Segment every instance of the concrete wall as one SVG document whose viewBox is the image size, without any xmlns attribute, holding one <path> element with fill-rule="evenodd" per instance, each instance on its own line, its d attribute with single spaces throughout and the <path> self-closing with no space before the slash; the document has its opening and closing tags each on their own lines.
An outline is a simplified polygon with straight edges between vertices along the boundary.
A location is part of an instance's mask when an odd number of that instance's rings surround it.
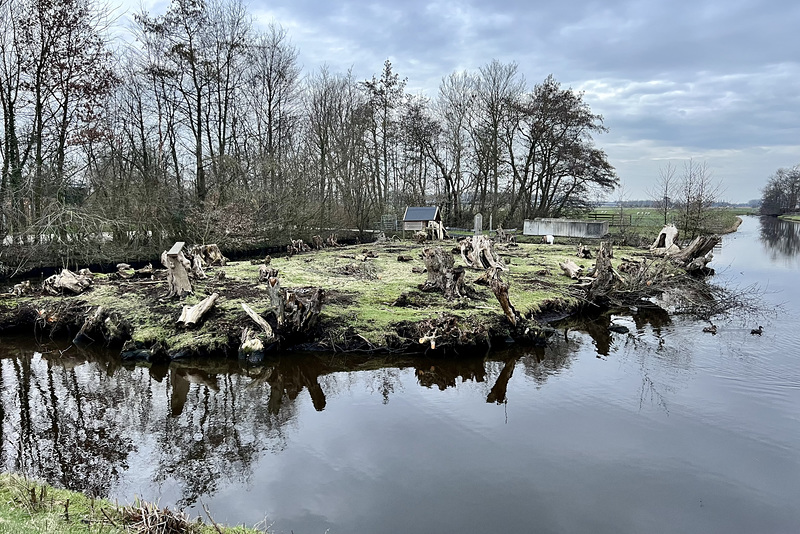
<svg viewBox="0 0 800 534">
<path fill-rule="evenodd" d="M 526 235 L 548 235 L 570 237 L 593 238 L 599 238 L 608 233 L 609 225 L 609 221 L 592 221 L 560 219 L 540 218 L 532 220 L 525 220 L 523 234 Z"/>
</svg>

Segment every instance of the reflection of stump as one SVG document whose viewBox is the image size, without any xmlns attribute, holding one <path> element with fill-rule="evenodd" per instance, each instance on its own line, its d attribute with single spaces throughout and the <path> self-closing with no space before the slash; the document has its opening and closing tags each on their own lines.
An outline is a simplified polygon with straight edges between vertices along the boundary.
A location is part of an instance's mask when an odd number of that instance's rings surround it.
<svg viewBox="0 0 800 534">
<path fill-rule="evenodd" d="M 176 242 L 170 250 L 162 253 L 161 262 L 168 270 L 168 292 L 167 297 L 177 296 L 181 298 L 193 292 L 191 284 L 189 280 L 188 273 L 191 268 L 191 264 L 183 254 L 182 249 L 185 242 Z"/>
</svg>

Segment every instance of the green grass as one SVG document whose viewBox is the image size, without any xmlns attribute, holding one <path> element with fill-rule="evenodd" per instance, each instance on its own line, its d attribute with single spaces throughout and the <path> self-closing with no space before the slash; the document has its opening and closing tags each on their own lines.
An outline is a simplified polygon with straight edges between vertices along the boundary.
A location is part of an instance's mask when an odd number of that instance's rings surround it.
<svg viewBox="0 0 800 534">
<path fill-rule="evenodd" d="M 598 208 L 589 213 L 612 215 L 624 215 L 625 218 L 630 217 L 630 224 L 618 225 L 610 225 L 609 232 L 617 238 L 624 236 L 641 241 L 654 240 L 665 223 L 664 212 L 655 208 Z M 727 208 L 710 208 L 704 231 L 710 233 L 729 233 L 735 231 L 738 225 L 737 218 L 742 215 L 749 215 L 756 212 L 751 208 Z M 678 210 L 670 210 L 667 214 L 666 221 L 679 226 L 680 214 Z"/>
<path fill-rule="evenodd" d="M 80 493 L 55 488 L 45 484 L 28 480 L 17 475 L 3 474 L 0 477 L 0 534 L 126 534 L 140 532 L 125 514 L 123 508 L 106 500 L 91 498 Z M 210 534 L 218 532 L 213 526 L 193 521 L 185 532 L 195 534 Z M 224 534 L 253 534 L 261 531 L 242 527 L 220 527 Z"/>
</svg>

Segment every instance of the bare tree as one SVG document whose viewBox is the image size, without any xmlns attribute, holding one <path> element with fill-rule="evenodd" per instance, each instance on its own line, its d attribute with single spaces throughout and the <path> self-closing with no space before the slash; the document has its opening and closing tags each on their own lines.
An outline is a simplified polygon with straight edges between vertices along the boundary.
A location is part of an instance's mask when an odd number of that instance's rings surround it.
<svg viewBox="0 0 800 534">
<path fill-rule="evenodd" d="M 663 217 L 663 221 L 665 225 L 668 223 L 668 216 L 674 202 L 673 198 L 677 191 L 678 181 L 676 168 L 670 162 L 664 167 L 660 167 L 658 177 L 653 187 L 648 190 L 648 194 Z"/>
<path fill-rule="evenodd" d="M 722 191 L 721 183 L 714 181 L 712 173 L 706 162 L 698 163 L 691 159 L 684 163 L 683 172 L 679 188 L 679 205 L 678 226 L 683 230 L 688 240 L 710 231 L 713 214 L 712 208 Z"/>
</svg>

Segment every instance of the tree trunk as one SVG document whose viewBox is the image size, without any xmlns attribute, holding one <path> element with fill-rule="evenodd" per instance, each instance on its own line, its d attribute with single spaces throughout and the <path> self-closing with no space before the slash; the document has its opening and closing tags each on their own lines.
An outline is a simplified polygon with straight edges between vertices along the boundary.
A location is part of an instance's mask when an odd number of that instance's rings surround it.
<svg viewBox="0 0 800 534">
<path fill-rule="evenodd" d="M 495 269 L 490 285 L 503 310 L 506 317 L 513 326 L 516 326 L 518 321 L 518 315 L 513 305 L 510 301 L 508 293 L 509 288 L 509 284 L 500 280 L 500 271 Z"/>
<path fill-rule="evenodd" d="M 559 262 L 559 266 L 563 271 L 565 275 L 573 279 L 578 279 L 582 273 L 583 269 L 570 259 L 565 262 Z"/>
<path fill-rule="evenodd" d="M 190 327 L 196 325 L 203 317 L 214 305 L 219 296 L 219 293 L 214 293 L 193 306 L 184 305 L 177 324 L 184 327 Z"/>
<path fill-rule="evenodd" d="M 597 255 L 595 270 L 594 279 L 588 288 L 587 294 L 588 300 L 594 302 L 607 296 L 612 291 L 616 275 L 611 264 L 612 252 L 611 242 L 601 242 Z"/>
<path fill-rule="evenodd" d="M 174 245 L 170 251 L 163 251 L 161 258 L 161 262 L 168 270 L 168 292 L 166 296 L 169 298 L 175 296 L 182 298 L 187 295 L 193 293 L 193 289 L 189 280 L 188 273 L 191 268 L 191 264 L 186 258 L 181 250 L 183 243 L 179 242 Z"/>
</svg>

